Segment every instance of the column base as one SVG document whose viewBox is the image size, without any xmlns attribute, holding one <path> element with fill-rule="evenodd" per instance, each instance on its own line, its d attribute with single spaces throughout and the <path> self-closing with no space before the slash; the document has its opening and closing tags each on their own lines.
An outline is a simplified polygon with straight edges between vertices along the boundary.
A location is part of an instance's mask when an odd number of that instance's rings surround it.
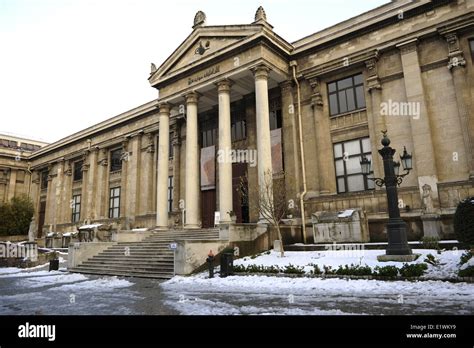
<svg viewBox="0 0 474 348">
<path fill-rule="evenodd" d="M 406 223 L 402 219 L 398 218 L 390 218 L 387 224 L 387 228 L 388 244 L 386 251 L 386 255 L 412 255 L 412 251 L 407 242 Z"/>
<path fill-rule="evenodd" d="M 201 227 L 201 225 L 197 224 L 188 224 L 184 226 L 184 229 L 200 229 Z"/>
<path fill-rule="evenodd" d="M 416 260 L 421 254 L 412 254 L 410 255 L 381 255 L 377 256 L 377 260 L 381 262 L 386 262 L 390 261 L 395 262 L 411 262 Z"/>
<path fill-rule="evenodd" d="M 167 226 L 156 226 L 154 230 L 163 231 L 169 230 L 169 227 Z"/>
</svg>

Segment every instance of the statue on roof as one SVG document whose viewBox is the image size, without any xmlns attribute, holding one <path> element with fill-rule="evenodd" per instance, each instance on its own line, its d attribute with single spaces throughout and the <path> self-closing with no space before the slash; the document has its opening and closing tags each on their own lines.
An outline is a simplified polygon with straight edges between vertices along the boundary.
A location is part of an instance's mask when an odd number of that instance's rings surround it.
<svg viewBox="0 0 474 348">
<path fill-rule="evenodd" d="M 255 14 L 255 22 L 262 21 L 267 21 L 267 19 L 265 11 L 263 7 L 261 6 L 260 5 Z"/>
<path fill-rule="evenodd" d="M 206 16 L 204 12 L 202 11 L 198 11 L 195 16 L 194 18 L 194 22 L 193 29 L 199 26 L 200 26 L 204 25 L 206 20 Z"/>
</svg>

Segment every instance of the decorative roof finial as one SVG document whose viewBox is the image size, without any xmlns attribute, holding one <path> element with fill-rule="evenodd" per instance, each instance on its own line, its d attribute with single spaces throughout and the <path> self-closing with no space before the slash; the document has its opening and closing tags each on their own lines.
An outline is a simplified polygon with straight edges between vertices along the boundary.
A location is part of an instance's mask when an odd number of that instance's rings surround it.
<svg viewBox="0 0 474 348">
<path fill-rule="evenodd" d="M 202 26 L 204 25 L 206 20 L 206 16 L 204 12 L 202 11 L 198 11 L 195 16 L 194 18 L 194 22 L 193 29 L 197 27 Z"/>
<path fill-rule="evenodd" d="M 266 22 L 267 20 L 265 11 L 263 7 L 261 6 L 260 5 L 255 14 L 255 22 L 264 21 Z"/>
</svg>

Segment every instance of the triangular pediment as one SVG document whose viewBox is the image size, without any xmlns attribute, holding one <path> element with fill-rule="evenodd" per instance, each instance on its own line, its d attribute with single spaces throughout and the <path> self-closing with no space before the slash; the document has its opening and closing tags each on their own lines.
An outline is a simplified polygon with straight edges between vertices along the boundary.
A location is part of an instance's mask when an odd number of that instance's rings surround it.
<svg viewBox="0 0 474 348">
<path fill-rule="evenodd" d="M 168 78 L 182 73 L 189 69 L 215 58 L 233 49 L 262 36 L 273 36 L 268 32 L 268 27 L 260 25 L 251 24 L 249 25 L 211 26 L 205 26 L 196 28 L 159 68 L 152 72 L 149 78 L 150 84 L 155 85 Z"/>
</svg>

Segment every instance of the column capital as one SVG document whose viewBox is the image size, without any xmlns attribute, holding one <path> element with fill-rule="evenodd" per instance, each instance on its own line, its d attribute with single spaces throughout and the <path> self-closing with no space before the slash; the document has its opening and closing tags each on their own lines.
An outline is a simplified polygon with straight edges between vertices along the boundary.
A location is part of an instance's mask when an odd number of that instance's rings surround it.
<svg viewBox="0 0 474 348">
<path fill-rule="evenodd" d="M 417 46 L 418 40 L 416 37 L 415 39 L 409 40 L 396 45 L 396 47 L 400 49 L 402 55 L 412 52 L 417 50 Z"/>
<path fill-rule="evenodd" d="M 293 81 L 291 80 L 286 80 L 280 83 L 280 87 L 281 91 L 285 93 L 292 92 L 293 85 Z"/>
<path fill-rule="evenodd" d="M 311 78 L 308 80 L 312 90 L 311 101 L 311 105 L 314 107 L 322 107 L 324 104 L 321 92 L 321 83 L 319 78 L 317 77 L 313 77 L 315 78 Z"/>
<path fill-rule="evenodd" d="M 167 114 L 169 117 L 171 106 L 169 103 L 159 103 L 157 107 L 158 107 L 160 115 L 161 114 Z"/>
<path fill-rule="evenodd" d="M 450 32 L 444 35 L 448 45 L 448 56 L 449 62 L 447 68 L 451 70 L 456 67 L 465 67 L 466 63 L 462 49 L 460 48 L 459 41 L 457 33 L 453 32 Z"/>
<path fill-rule="evenodd" d="M 264 64 L 260 64 L 252 69 L 254 76 L 256 80 L 261 79 L 268 79 L 269 72 L 271 71 L 270 67 Z"/>
<path fill-rule="evenodd" d="M 230 88 L 232 84 L 232 82 L 228 79 L 224 79 L 222 80 L 221 80 L 216 83 L 218 91 L 218 93 L 225 92 L 230 93 Z"/>
<path fill-rule="evenodd" d="M 185 98 L 186 104 L 197 104 L 198 102 L 199 97 L 198 93 L 197 93 L 193 91 L 189 93 L 184 96 Z"/>
</svg>

